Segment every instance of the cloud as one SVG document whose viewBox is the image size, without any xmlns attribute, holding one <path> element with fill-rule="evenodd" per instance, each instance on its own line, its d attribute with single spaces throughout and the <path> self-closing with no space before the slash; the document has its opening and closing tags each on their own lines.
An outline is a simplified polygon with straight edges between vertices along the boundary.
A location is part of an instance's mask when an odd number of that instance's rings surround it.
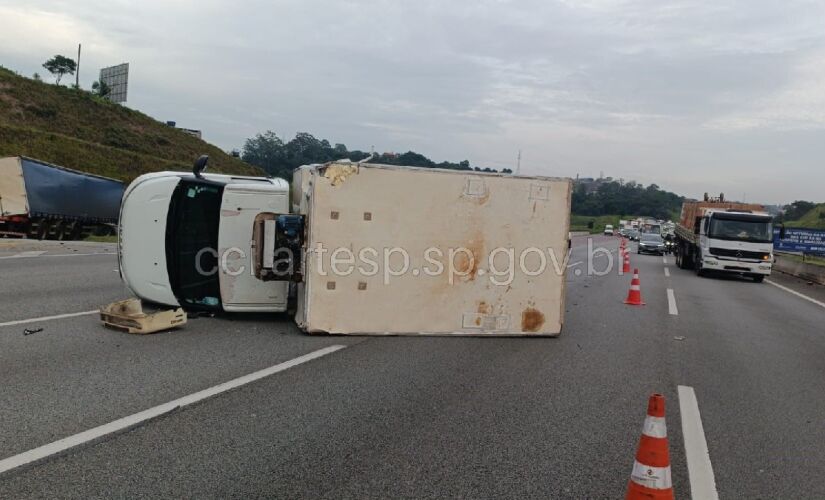
<svg viewBox="0 0 825 500">
<path fill-rule="evenodd" d="M 0 9 L 0 63 L 26 74 L 40 70 L 40 63 L 55 53 L 72 54 L 78 41 L 84 44 L 81 84 L 88 88 L 100 67 L 130 61 L 130 105 L 162 120 L 173 119 L 183 126 L 203 129 L 205 138 L 227 149 L 241 146 L 244 139 L 267 128 L 286 137 L 303 130 L 353 148 L 401 151 L 413 149 L 439 160 L 469 160 L 482 166 L 513 167 L 518 150 L 523 150 L 523 172 L 552 175 L 607 175 L 656 184 L 692 196 L 719 189 L 710 185 L 718 179 L 736 191 L 747 191 L 768 201 L 791 198 L 787 181 L 772 185 L 751 175 L 791 163 L 797 171 L 812 172 L 793 195 L 812 198 L 822 195 L 812 186 L 825 183 L 819 160 L 825 153 L 808 134 L 825 123 L 825 98 L 817 86 L 824 78 L 825 6 L 819 2 L 751 0 L 728 1 L 586 0 L 486 0 L 401 2 L 390 0 L 295 1 L 279 0 L 185 0 L 103 1 L 7 0 Z"/>
</svg>

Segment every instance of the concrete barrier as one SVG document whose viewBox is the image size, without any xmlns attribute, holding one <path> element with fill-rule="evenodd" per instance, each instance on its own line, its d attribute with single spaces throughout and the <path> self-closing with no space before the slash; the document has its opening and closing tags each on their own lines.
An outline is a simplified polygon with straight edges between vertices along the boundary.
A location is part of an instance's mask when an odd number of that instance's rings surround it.
<svg viewBox="0 0 825 500">
<path fill-rule="evenodd" d="M 787 254 L 776 253 L 773 269 L 780 272 L 791 275 L 820 284 L 825 285 L 825 267 L 807 263 L 790 258 Z"/>
<path fill-rule="evenodd" d="M 584 236 L 589 236 L 591 233 L 587 231 L 572 231 L 569 233 L 571 237 Z"/>
</svg>

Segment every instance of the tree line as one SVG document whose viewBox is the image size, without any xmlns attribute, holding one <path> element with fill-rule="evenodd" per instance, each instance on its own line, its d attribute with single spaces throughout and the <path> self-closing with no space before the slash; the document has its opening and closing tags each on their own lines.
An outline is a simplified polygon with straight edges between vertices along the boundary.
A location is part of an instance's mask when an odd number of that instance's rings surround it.
<svg viewBox="0 0 825 500">
<path fill-rule="evenodd" d="M 662 190 L 655 183 L 646 187 L 633 181 L 626 182 L 614 181 L 603 181 L 598 184 L 595 190 L 590 191 L 585 183 L 575 183 L 572 198 L 572 212 L 579 215 L 628 215 L 649 216 L 659 219 L 667 220 L 678 216 L 684 198 L 674 193 Z"/>
<path fill-rule="evenodd" d="M 346 145 L 340 143 L 332 144 L 326 139 L 319 139 L 308 133 L 301 132 L 286 143 L 272 131 L 266 131 L 246 140 L 240 156 L 245 162 L 260 167 L 270 175 L 290 180 L 294 169 L 302 165 L 346 159 L 356 162 L 368 158 L 371 153 L 359 150 L 349 150 Z M 393 153 L 383 153 L 375 155 L 369 162 L 374 163 L 420 167 L 489 172 L 497 172 L 490 168 L 471 167 L 469 160 L 465 160 L 455 163 L 445 161 L 437 163 L 423 155 L 412 151 L 399 154 Z M 504 168 L 501 173 L 513 173 L 510 169 Z"/>
</svg>

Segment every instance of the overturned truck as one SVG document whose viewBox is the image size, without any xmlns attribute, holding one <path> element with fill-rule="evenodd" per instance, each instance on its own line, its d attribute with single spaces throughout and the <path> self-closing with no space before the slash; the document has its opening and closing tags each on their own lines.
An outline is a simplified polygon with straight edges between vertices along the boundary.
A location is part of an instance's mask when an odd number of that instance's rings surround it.
<svg viewBox="0 0 825 500">
<path fill-rule="evenodd" d="M 296 169 L 291 189 L 285 180 L 205 174 L 202 161 L 192 173 L 166 172 L 143 175 L 130 184 L 123 199 L 118 246 L 121 275 L 133 292 L 144 300 L 175 307 L 230 312 L 284 312 L 293 304 L 297 326 L 310 333 L 558 336 L 563 324 L 566 259 L 569 243 L 570 181 L 565 179 L 339 162 Z"/>
<path fill-rule="evenodd" d="M 124 190 L 124 184 L 120 181 L 74 170 L 21 156 L 0 158 L 0 236 L 11 236 L 41 239 L 72 240 L 81 239 L 91 234 L 112 234 L 116 226 L 121 198 Z"/>
</svg>

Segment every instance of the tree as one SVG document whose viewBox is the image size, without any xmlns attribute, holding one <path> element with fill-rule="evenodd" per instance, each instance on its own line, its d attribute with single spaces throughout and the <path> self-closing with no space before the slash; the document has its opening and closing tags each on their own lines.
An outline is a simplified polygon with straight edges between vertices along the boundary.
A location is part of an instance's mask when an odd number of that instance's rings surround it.
<svg viewBox="0 0 825 500">
<path fill-rule="evenodd" d="M 76 68 L 76 63 L 73 59 L 60 55 L 55 55 L 54 57 L 46 61 L 42 66 L 57 78 L 55 83 L 59 85 L 61 78 L 66 74 L 74 75 Z"/>
<path fill-rule="evenodd" d="M 241 155 L 243 161 L 259 167 L 263 169 L 270 174 L 287 178 L 289 174 L 289 170 L 285 162 L 284 142 L 272 131 L 267 131 L 262 134 L 258 134 L 253 138 L 246 139 Z"/>
<path fill-rule="evenodd" d="M 107 97 L 111 93 L 111 89 L 108 84 L 102 81 L 95 81 L 92 85 L 92 92 L 100 97 Z"/>
<path fill-rule="evenodd" d="M 32 76 L 32 79 L 36 81 L 42 81 L 42 79 L 39 73 L 35 72 Z"/>
<path fill-rule="evenodd" d="M 801 200 L 798 200 L 784 207 L 784 220 L 793 221 L 800 219 L 807 213 L 813 209 L 816 205 L 815 203 Z"/>
</svg>

